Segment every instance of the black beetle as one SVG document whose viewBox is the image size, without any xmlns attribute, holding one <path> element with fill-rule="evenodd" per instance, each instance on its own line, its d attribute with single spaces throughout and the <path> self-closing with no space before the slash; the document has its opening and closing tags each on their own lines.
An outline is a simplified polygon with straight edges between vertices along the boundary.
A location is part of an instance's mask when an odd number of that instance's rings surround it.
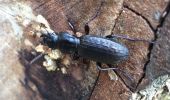
<svg viewBox="0 0 170 100">
<path fill-rule="evenodd" d="M 147 40 L 139 39 L 133 39 L 125 36 L 115 35 L 109 35 L 105 37 L 93 35 L 89 35 L 89 28 L 88 23 L 98 16 L 99 12 L 98 10 L 96 14 L 96 15 L 85 24 L 85 33 L 87 34 L 80 37 L 79 37 L 72 35 L 71 34 L 67 32 L 51 33 L 47 32 L 46 34 L 42 34 L 43 42 L 45 44 L 50 48 L 53 49 L 58 49 L 62 52 L 72 54 L 74 54 L 87 59 L 92 60 L 97 62 L 97 68 L 101 70 L 105 70 L 116 69 L 118 68 L 101 68 L 101 63 L 104 63 L 110 66 L 114 64 L 116 64 L 123 60 L 127 59 L 129 55 L 129 51 L 127 47 L 124 45 L 116 41 L 117 38 L 128 39 L 126 40 L 135 41 L 142 41 L 146 42 L 153 43 L 153 42 Z M 71 28 L 74 33 L 76 33 L 76 31 L 74 27 L 70 22 L 69 20 L 68 20 L 70 28 Z"/>
<path fill-rule="evenodd" d="M 104 37 L 92 35 L 84 35 L 80 37 L 77 37 L 72 35 L 67 32 L 62 32 L 58 33 L 49 33 L 46 35 L 43 34 L 41 37 L 43 37 L 43 43 L 47 45 L 49 48 L 54 49 L 58 49 L 65 53 L 74 54 L 78 55 L 84 58 L 86 58 L 90 60 L 96 61 L 98 65 L 101 63 L 110 64 L 112 65 L 117 63 L 128 58 L 129 52 L 127 48 L 123 45 L 115 41 L 110 37 Z M 101 68 L 99 69 L 104 70 L 106 69 L 101 69 Z M 116 68 L 111 68 L 114 69 Z M 108 68 L 107 69 L 108 71 Z"/>
</svg>

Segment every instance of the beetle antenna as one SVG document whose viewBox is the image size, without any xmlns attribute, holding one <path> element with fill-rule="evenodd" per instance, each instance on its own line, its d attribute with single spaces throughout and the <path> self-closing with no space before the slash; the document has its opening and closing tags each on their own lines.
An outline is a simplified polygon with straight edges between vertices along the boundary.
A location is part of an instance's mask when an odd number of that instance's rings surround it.
<svg viewBox="0 0 170 100">
<path fill-rule="evenodd" d="M 142 39 L 132 38 L 122 35 L 118 35 L 112 34 L 105 37 L 110 38 L 118 38 L 125 39 L 131 41 L 141 41 L 150 43 L 154 44 L 155 42 L 147 40 Z"/>
</svg>

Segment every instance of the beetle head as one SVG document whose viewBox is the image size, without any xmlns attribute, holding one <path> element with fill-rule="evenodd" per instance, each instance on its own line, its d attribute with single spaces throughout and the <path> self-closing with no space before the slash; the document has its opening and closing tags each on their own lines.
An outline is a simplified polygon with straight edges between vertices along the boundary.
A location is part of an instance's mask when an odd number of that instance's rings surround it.
<svg viewBox="0 0 170 100">
<path fill-rule="evenodd" d="M 55 49 L 58 41 L 58 35 L 54 33 L 46 33 L 48 34 L 43 34 L 41 35 L 43 42 L 43 44 L 49 47 L 50 48 Z"/>
</svg>

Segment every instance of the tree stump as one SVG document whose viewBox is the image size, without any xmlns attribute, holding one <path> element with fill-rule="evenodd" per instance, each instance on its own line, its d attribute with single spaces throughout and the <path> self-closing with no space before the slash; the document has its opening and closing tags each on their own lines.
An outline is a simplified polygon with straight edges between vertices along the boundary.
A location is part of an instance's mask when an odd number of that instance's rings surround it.
<svg viewBox="0 0 170 100">
<path fill-rule="evenodd" d="M 0 11 L 1 16 L 1 37 L 0 41 L 1 46 L 0 53 L 1 68 L 0 89 L 2 90 L 0 94 L 0 99 L 18 100 L 19 99 L 30 100 L 34 99 L 63 100 L 88 100 L 86 99 L 95 100 L 126 100 L 133 97 L 133 93 L 139 93 L 142 89 L 146 89 L 148 85 L 152 84 L 153 81 L 161 76 L 168 75 L 170 71 L 169 62 L 170 58 L 169 55 L 170 51 L 169 42 L 170 37 L 169 33 L 170 27 L 169 15 L 170 1 L 168 0 L 148 0 L 144 1 L 138 0 L 87 0 L 35 0 L 22 1 L 16 0 L 14 1 L 1 1 L 0 5 L 1 5 Z M 86 33 L 85 26 L 88 22 L 89 28 L 89 34 L 98 35 L 103 37 L 112 34 L 121 35 L 133 38 L 142 39 L 150 41 L 154 41 L 154 44 L 141 41 L 129 41 L 125 39 L 119 39 L 118 41 L 127 46 L 130 53 L 128 60 L 123 61 L 115 66 L 124 71 L 123 72 L 115 71 L 119 78 L 118 80 L 110 80 L 107 72 L 99 71 L 97 69 L 94 61 L 85 60 L 81 58 L 76 60 L 72 59 L 69 54 L 70 64 L 67 69 L 67 74 L 64 74 L 60 71 L 48 72 L 42 65 L 43 58 L 30 65 L 29 62 L 39 54 L 35 52 L 34 47 L 40 43 L 36 38 L 28 37 L 28 33 L 32 31 L 32 24 L 35 20 L 37 15 L 39 14 L 45 17 L 49 23 L 51 28 L 56 32 L 62 32 L 72 30 L 69 26 L 68 21 L 74 25 L 76 32 L 80 32 L 83 36 Z M 91 19 L 97 14 L 97 15 L 92 21 Z"/>
</svg>

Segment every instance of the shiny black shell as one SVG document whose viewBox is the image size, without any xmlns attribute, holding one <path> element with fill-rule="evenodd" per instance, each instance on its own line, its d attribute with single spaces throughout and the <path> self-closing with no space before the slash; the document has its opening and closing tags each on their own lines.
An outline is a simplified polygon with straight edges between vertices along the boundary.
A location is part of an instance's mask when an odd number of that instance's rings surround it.
<svg viewBox="0 0 170 100">
<path fill-rule="evenodd" d="M 87 35 L 80 37 L 80 43 L 78 47 L 78 55 L 79 55 L 85 58 L 98 62 L 109 64 L 115 64 L 122 60 L 127 59 L 127 58 L 129 54 L 129 52 L 127 48 L 123 45 L 117 42 L 115 42 L 109 39 L 101 37 L 90 35 Z"/>
</svg>

